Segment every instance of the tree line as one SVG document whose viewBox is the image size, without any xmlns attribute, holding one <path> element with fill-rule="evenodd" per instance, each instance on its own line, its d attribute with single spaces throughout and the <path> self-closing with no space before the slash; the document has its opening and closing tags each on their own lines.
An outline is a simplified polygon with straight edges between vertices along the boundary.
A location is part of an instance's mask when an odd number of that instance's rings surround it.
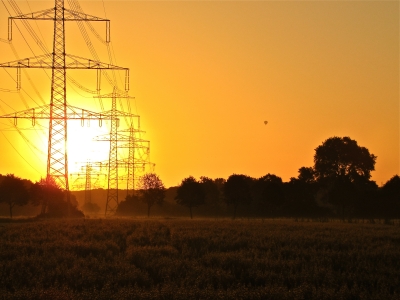
<svg viewBox="0 0 400 300">
<path fill-rule="evenodd" d="M 381 187 L 371 180 L 371 172 L 374 171 L 377 157 L 349 137 L 333 137 L 326 140 L 315 149 L 314 165 L 310 167 L 301 167 L 298 172 L 298 176 L 290 178 L 289 182 L 283 182 L 279 176 L 269 173 L 259 178 L 255 178 L 242 174 L 233 174 L 226 180 L 222 178 L 212 179 L 204 176 L 197 179 L 192 176 L 183 179 L 181 183 L 176 189 L 174 198 L 177 204 L 187 207 L 189 215 L 193 219 L 193 210 L 201 206 L 208 216 L 215 216 L 222 212 L 230 211 L 232 218 L 239 216 L 260 217 L 328 217 L 351 218 L 400 218 L 400 177 L 396 174 Z M 124 215 L 124 209 L 132 207 L 140 201 L 147 205 L 147 213 L 149 217 L 151 206 L 163 204 L 166 190 L 160 178 L 154 174 L 147 174 L 140 179 L 140 188 L 136 194 L 127 197 L 120 205 L 119 213 Z"/>
<path fill-rule="evenodd" d="M 171 194 L 175 203 L 185 208 L 191 219 L 196 212 L 209 217 L 228 216 L 235 218 L 239 216 L 254 217 L 329 217 L 352 218 L 400 218 L 400 177 L 395 175 L 380 187 L 371 178 L 371 172 L 374 171 L 377 157 L 349 137 L 333 137 L 326 140 L 315 149 L 313 166 L 300 168 L 297 177 L 293 177 L 286 183 L 279 176 L 269 173 L 259 178 L 255 178 L 242 174 L 233 174 L 226 179 L 222 178 L 213 179 L 203 176 L 197 179 L 192 176 L 185 177 L 179 186 L 167 190 L 158 175 L 153 173 L 146 174 L 139 179 L 139 188 L 133 195 L 129 195 L 119 205 L 116 215 L 128 215 L 140 205 L 145 205 L 149 217 L 152 206 L 166 207 L 165 198 L 167 193 Z M 9 174 L 5 176 L 0 175 L 0 203 L 6 203 L 12 219 L 14 206 L 23 206 L 29 204 L 40 207 L 40 216 L 64 217 L 64 216 L 83 217 L 83 213 L 79 209 L 75 196 L 62 190 L 50 176 L 35 183 Z M 89 206 L 95 203 L 84 203 Z M 100 210 L 96 205 L 96 211 Z"/>
<path fill-rule="evenodd" d="M 13 174 L 8 174 L 4 176 L 0 174 L 0 203 L 4 203 L 8 206 L 10 218 L 13 218 L 13 209 L 17 206 L 24 206 L 30 204 L 33 206 L 40 207 L 39 217 L 83 217 L 84 215 L 78 208 L 78 203 L 74 195 L 68 193 L 57 184 L 52 177 L 42 178 L 39 182 L 34 183 L 29 180 L 19 178 Z"/>
</svg>

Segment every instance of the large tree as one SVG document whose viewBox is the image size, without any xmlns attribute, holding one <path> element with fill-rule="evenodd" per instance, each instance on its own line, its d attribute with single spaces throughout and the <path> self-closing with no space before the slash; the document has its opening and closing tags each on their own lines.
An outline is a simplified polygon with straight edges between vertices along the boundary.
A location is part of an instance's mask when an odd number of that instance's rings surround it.
<svg viewBox="0 0 400 300">
<path fill-rule="evenodd" d="M 7 175 L 3 177 L 0 183 L 0 203 L 2 202 L 7 204 L 9 206 L 10 218 L 13 216 L 12 211 L 15 205 L 22 206 L 27 204 L 29 200 L 29 191 L 27 187 L 22 179 L 11 174 L 7 174 Z"/>
<path fill-rule="evenodd" d="M 234 205 L 234 212 L 233 219 L 237 218 L 236 217 L 237 209 L 240 204 L 250 204 L 251 200 L 252 200 L 250 184 L 252 180 L 251 178 L 245 175 L 239 174 L 234 174 L 229 177 L 224 186 L 224 194 L 225 200 L 228 205 Z"/>
<path fill-rule="evenodd" d="M 190 176 L 184 179 L 183 179 L 181 183 L 178 187 L 177 192 L 175 199 L 178 204 L 189 207 L 190 214 L 191 220 L 193 217 L 192 212 L 192 208 L 201 205 L 205 204 L 205 195 L 206 197 L 205 191 L 201 183 L 196 180 L 193 176 Z"/>
<path fill-rule="evenodd" d="M 356 141 L 348 137 L 333 137 L 328 139 L 315 149 L 314 162 L 314 174 L 317 181 L 320 182 L 330 179 L 334 179 L 343 176 L 352 182 L 359 180 L 369 180 L 371 176 L 371 172 L 375 169 L 376 156 L 370 153 L 368 149 L 359 145 Z"/>
<path fill-rule="evenodd" d="M 166 189 L 162 181 L 159 176 L 154 173 L 148 173 L 140 177 L 139 182 L 139 191 L 140 189 L 139 196 L 141 201 L 147 204 L 147 216 L 150 217 L 150 211 L 151 207 L 155 204 L 160 205 L 164 202 Z"/>
<path fill-rule="evenodd" d="M 54 215 L 58 216 L 61 215 L 67 211 L 64 206 L 61 210 L 60 207 L 60 203 L 64 202 L 64 194 L 61 188 L 56 182 L 53 177 L 47 176 L 46 178 L 42 178 L 31 187 L 31 198 L 33 205 L 42 205 L 41 215 L 45 215 L 47 213 L 51 213 L 54 217 Z"/>
<path fill-rule="evenodd" d="M 375 168 L 376 156 L 370 153 L 368 149 L 359 145 L 356 141 L 348 137 L 333 137 L 328 139 L 315 149 L 314 162 L 314 177 L 319 189 L 317 198 L 320 203 L 333 206 L 335 211 L 343 217 L 349 215 L 353 212 L 358 200 L 365 190 L 372 182 L 370 181 L 371 173 Z"/>
<path fill-rule="evenodd" d="M 46 178 L 42 178 L 31 187 L 30 191 L 32 204 L 42 206 L 42 210 L 40 215 L 43 217 L 84 217 L 84 215 L 81 211 L 77 209 L 78 203 L 75 196 L 64 190 L 57 184 L 53 177 L 47 176 Z"/>
</svg>

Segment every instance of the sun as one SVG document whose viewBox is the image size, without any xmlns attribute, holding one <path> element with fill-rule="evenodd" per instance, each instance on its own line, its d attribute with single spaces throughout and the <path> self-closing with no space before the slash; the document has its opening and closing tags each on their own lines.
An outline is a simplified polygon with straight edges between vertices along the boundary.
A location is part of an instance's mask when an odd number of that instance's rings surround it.
<svg viewBox="0 0 400 300">
<path fill-rule="evenodd" d="M 94 122 L 89 125 L 85 124 L 83 127 L 79 121 L 76 122 L 69 122 L 68 127 L 68 134 L 67 143 L 69 172 L 69 174 L 80 172 L 82 167 L 88 162 L 97 163 L 108 161 L 110 144 L 108 141 L 95 141 L 99 137 L 103 137 L 103 139 L 108 139 L 109 131 L 105 123 L 100 128 L 98 123 Z"/>
</svg>

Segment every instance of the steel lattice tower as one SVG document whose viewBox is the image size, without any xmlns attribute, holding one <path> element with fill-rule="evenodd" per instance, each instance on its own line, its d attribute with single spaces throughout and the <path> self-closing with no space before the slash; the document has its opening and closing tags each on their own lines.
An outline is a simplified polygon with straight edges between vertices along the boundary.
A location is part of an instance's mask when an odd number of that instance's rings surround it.
<svg viewBox="0 0 400 300">
<path fill-rule="evenodd" d="M 128 137 L 121 136 L 120 140 L 128 141 L 128 143 L 117 147 L 122 148 L 128 148 L 128 155 L 127 159 L 122 161 L 120 164 L 126 166 L 127 170 L 127 195 L 133 195 L 135 187 L 136 172 L 134 171 L 137 169 L 145 170 L 146 165 L 152 165 L 154 169 L 154 164 L 151 164 L 149 160 L 150 146 L 150 141 L 135 137 L 137 132 L 144 132 L 139 129 L 135 129 L 132 124 L 129 129 L 125 131 L 119 131 L 122 132 L 130 132 Z M 141 150 L 139 149 L 143 150 L 146 156 L 146 159 L 143 159 L 139 154 L 139 157 L 136 157 L 135 152 Z"/>
<path fill-rule="evenodd" d="M 101 169 L 103 165 L 102 163 L 88 161 L 80 168 L 81 172 L 70 174 L 71 177 L 75 175 L 79 177 L 73 182 L 75 182 L 79 180 L 81 175 L 83 175 L 85 180 L 85 183 L 80 186 L 81 189 L 84 185 L 85 196 L 84 199 L 84 203 L 91 203 L 92 197 L 91 191 L 92 191 L 93 186 L 95 186 L 100 176 L 106 176 L 106 174 L 101 174 Z M 97 175 L 97 178 L 93 181 L 94 177 L 96 177 Z M 100 168 L 100 170 L 96 170 L 96 168 Z"/>
<path fill-rule="evenodd" d="M 117 98 L 127 98 L 125 99 L 134 98 L 124 94 L 120 94 L 114 86 L 113 93 L 105 95 L 100 96 L 96 96 L 96 98 L 111 98 L 112 100 L 111 110 L 107 112 L 103 112 L 103 115 L 108 117 L 111 121 L 110 130 L 110 134 L 104 137 L 99 137 L 95 140 L 100 141 L 108 141 L 110 145 L 109 151 L 108 172 L 108 186 L 106 204 L 105 216 L 114 215 L 117 209 L 119 204 L 118 193 L 118 170 L 119 166 L 118 157 L 118 142 L 120 139 L 118 135 L 119 118 L 122 117 L 133 119 L 131 118 L 138 118 L 139 121 L 139 115 L 130 114 L 122 111 L 117 111 Z"/>
<path fill-rule="evenodd" d="M 91 181 L 92 169 L 92 165 L 89 163 L 87 163 L 85 167 L 85 203 L 91 203 Z"/>
<path fill-rule="evenodd" d="M 1 64 L 0 67 L 9 68 L 17 68 L 17 86 L 20 87 L 20 68 L 43 68 L 52 69 L 51 87 L 50 112 L 46 116 L 49 120 L 48 158 L 47 161 L 47 174 L 46 178 L 51 177 L 61 187 L 69 192 L 68 173 L 67 134 L 67 120 L 70 118 L 66 110 L 72 108 L 67 104 L 66 81 L 66 69 L 98 69 L 98 77 L 101 70 L 114 69 L 114 70 L 126 70 L 125 81 L 125 89 L 129 90 L 129 69 L 116 66 L 71 55 L 66 54 L 65 39 L 65 21 L 105 21 L 107 29 L 107 42 L 110 42 L 109 25 L 110 20 L 100 18 L 83 13 L 64 8 L 64 0 L 55 0 L 55 4 L 54 8 L 32 13 L 9 18 L 9 41 L 12 41 L 12 23 L 14 19 L 29 20 L 50 20 L 54 22 L 53 48 L 53 53 Z M 15 118 L 32 118 L 33 123 L 35 119 L 35 109 L 15 113 Z M 101 115 L 91 113 L 87 114 L 82 112 L 82 121 L 85 117 L 102 119 Z M 4 118 L 13 118 L 9 114 L 1 117 Z M 43 112 L 43 107 L 38 107 Z M 76 119 L 76 114 L 71 117 Z"/>
<path fill-rule="evenodd" d="M 67 191 L 69 190 L 68 177 L 67 135 L 66 104 L 66 84 L 65 35 L 64 0 L 56 0 L 54 11 L 54 32 L 52 60 L 52 73 L 50 110 L 48 149 L 47 175 L 55 178 Z"/>
<path fill-rule="evenodd" d="M 134 166 L 135 154 L 134 142 L 135 136 L 135 132 L 133 126 L 130 126 L 129 131 L 128 155 L 128 162 L 132 162 L 133 163 L 128 163 L 127 170 L 127 178 L 127 195 L 133 195 L 133 193 L 135 186 L 135 170 Z"/>
<path fill-rule="evenodd" d="M 117 149 L 118 151 L 117 144 L 118 141 L 117 136 L 117 129 L 118 125 L 116 105 L 116 98 L 117 96 L 115 87 L 112 96 L 111 120 L 110 139 L 110 151 L 109 155 L 108 176 L 108 185 L 106 206 L 105 215 L 110 214 L 115 214 L 119 204 L 118 195 L 118 176 Z"/>
</svg>

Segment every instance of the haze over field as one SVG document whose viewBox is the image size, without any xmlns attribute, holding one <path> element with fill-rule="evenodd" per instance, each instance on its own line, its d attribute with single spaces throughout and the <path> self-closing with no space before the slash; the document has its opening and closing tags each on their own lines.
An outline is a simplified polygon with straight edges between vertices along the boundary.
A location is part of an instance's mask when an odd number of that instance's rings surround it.
<svg viewBox="0 0 400 300">
<path fill-rule="evenodd" d="M 271 172 L 286 180 L 297 176 L 299 167 L 313 165 L 314 149 L 330 136 L 349 136 L 377 156 L 376 170 L 371 177 L 380 185 L 399 172 L 399 1 L 135 1 L 81 1 L 80 5 L 86 13 L 111 20 L 111 51 L 114 64 L 130 68 L 130 95 L 135 96 L 130 105 L 132 112 L 141 115 L 141 128 L 147 132 L 143 137 L 151 142 L 151 161 L 157 165 L 155 170 L 167 187 L 177 185 L 188 175 L 226 178 L 233 173 L 242 173 L 256 178 Z M 36 181 L 46 172 L 48 127 L 45 121 L 38 122 L 39 132 L 33 131 L 30 121 L 18 123 L 37 149 L 23 140 L 7 121 L 0 120 L 0 142 L 2 146 L 0 174 L 12 173 Z M 16 70 L 0 69 L 0 115 L 25 109 L 41 103 L 38 93 L 46 104 L 50 101 L 50 73 L 32 69 L 22 73 L 22 93 L 5 92 L 15 89 Z M 105 125 L 99 130 L 96 123 L 83 127 L 71 123 L 68 132 L 70 172 L 78 171 L 77 163 L 90 159 L 107 160 L 108 144 L 90 142 L 94 136 L 108 131 Z M 42 54 L 37 44 L 31 39 L 20 21 L 14 21 L 13 44 L 19 57 L 5 41 L 0 42 L 1 63 Z M 92 57 L 74 21 L 67 24 L 66 52 L 83 57 Z M 67 92 L 69 104 L 100 111 L 99 102 L 69 83 Z M 29 21 L 50 51 L 52 46 L 52 21 Z M 96 90 L 96 71 L 74 71 L 67 73 L 91 90 Z M 53 7 L 54 1 L 16 1 L 22 12 L 27 13 Z M 4 0 L 5 6 L 0 7 L 0 39 L 7 39 L 7 22 L 9 2 Z M 87 30 L 101 61 L 110 62 L 106 47 Z M 112 93 L 112 87 L 103 79 L 101 93 Z M 105 24 L 92 24 L 101 36 L 105 34 Z M 115 73 L 122 89 L 124 74 Z M 110 103 L 104 100 L 105 109 L 110 109 Z M 31 80 L 38 92 L 33 90 Z M 25 37 L 31 48 L 26 46 Z M 125 109 L 129 106 L 123 101 Z"/>
</svg>

